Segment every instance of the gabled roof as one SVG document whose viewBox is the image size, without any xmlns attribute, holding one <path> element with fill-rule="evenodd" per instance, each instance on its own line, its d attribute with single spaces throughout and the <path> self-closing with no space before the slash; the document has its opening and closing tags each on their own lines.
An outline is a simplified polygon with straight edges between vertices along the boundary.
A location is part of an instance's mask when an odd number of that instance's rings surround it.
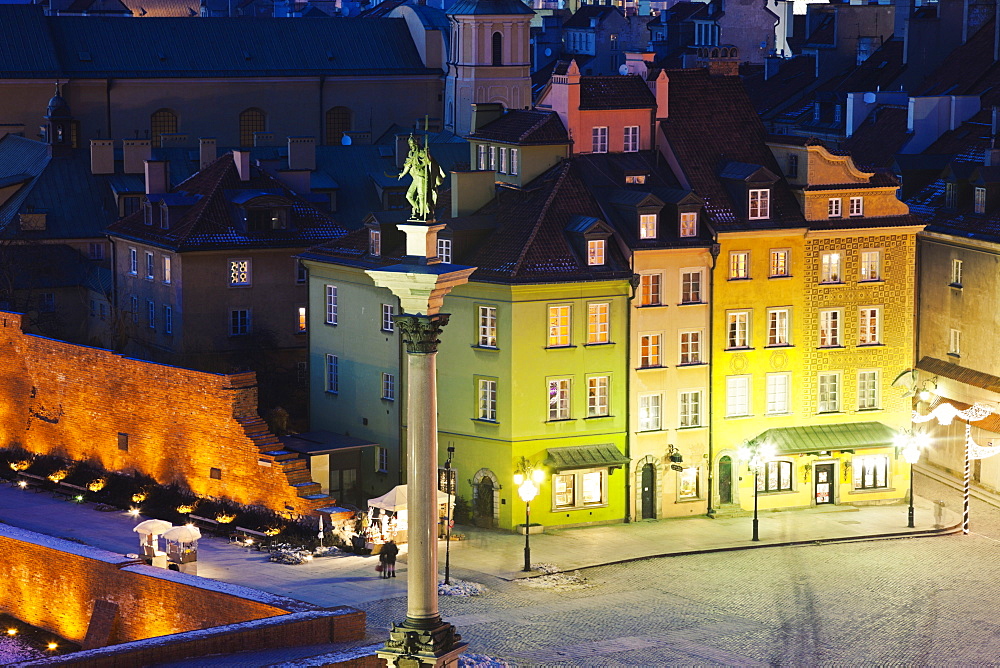
<svg viewBox="0 0 1000 668">
<path fill-rule="evenodd" d="M 108 232 L 113 236 L 136 240 L 180 251 L 232 248 L 263 248 L 302 247 L 343 236 L 347 231 L 328 214 L 313 208 L 273 177 L 254 165 L 250 166 L 251 178 L 241 182 L 232 153 L 223 156 L 171 190 L 171 195 L 184 195 L 184 202 L 195 202 L 180 209 L 177 220 L 171 220 L 169 229 L 163 229 L 157 224 L 145 225 L 143 210 L 109 225 Z M 241 201 L 250 204 L 255 196 L 267 198 L 269 204 L 279 203 L 290 207 L 287 228 L 256 233 L 245 231 Z M 250 192 L 249 200 L 240 196 Z"/>
<path fill-rule="evenodd" d="M 170 17 L 122 21 L 120 17 L 80 16 L 43 16 L 41 6 L 0 5 L 0 69 L 6 78 L 110 77 L 119 78 L 140 78 L 150 76 L 209 77 L 336 75 L 394 75 L 441 74 L 424 66 L 403 18 L 342 18 L 335 21 L 295 21 L 284 18 L 245 17 L 234 19 L 198 20 Z"/>
<path fill-rule="evenodd" d="M 731 161 L 724 164 L 719 171 L 719 177 L 724 179 L 744 181 L 750 183 L 774 183 L 780 178 L 762 165 L 746 163 L 737 161 Z"/>
<path fill-rule="evenodd" d="M 563 25 L 563 29 L 570 29 L 591 28 L 591 18 L 596 18 L 599 23 L 603 21 L 606 17 L 614 13 L 624 16 L 623 12 L 619 8 L 606 5 L 597 5 L 583 4 L 579 8 Z"/>
<path fill-rule="evenodd" d="M 616 76 L 581 76 L 580 81 L 580 110 L 599 110 L 622 109 L 653 108 L 656 104 L 655 97 L 644 80 L 637 75 Z"/>
<path fill-rule="evenodd" d="M 458 0 L 445 12 L 450 15 L 505 15 L 534 14 L 533 10 L 520 0 Z"/>
<path fill-rule="evenodd" d="M 501 117 L 482 127 L 471 135 L 470 139 L 525 145 L 563 144 L 569 142 L 568 134 L 556 112 L 537 110 L 510 110 Z"/>
</svg>

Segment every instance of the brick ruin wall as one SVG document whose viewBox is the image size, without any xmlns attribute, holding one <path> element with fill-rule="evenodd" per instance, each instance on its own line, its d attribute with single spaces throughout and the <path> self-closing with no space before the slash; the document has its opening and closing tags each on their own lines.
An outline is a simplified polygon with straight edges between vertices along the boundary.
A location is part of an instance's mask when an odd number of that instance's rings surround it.
<svg viewBox="0 0 1000 668">
<path fill-rule="evenodd" d="M 0 448 L 16 444 L 37 454 L 58 454 L 78 461 L 91 460 L 112 471 L 139 471 L 164 484 L 179 483 L 200 496 L 227 497 L 239 503 L 261 505 L 280 512 L 308 515 L 322 505 L 331 505 L 332 498 L 302 498 L 312 488 L 304 460 L 288 461 L 288 454 L 276 458 L 266 453 L 280 450 L 280 445 L 257 414 L 256 378 L 253 373 L 219 375 L 131 359 L 103 349 L 82 346 L 23 333 L 20 315 L 0 310 Z M 127 450 L 119 447 L 119 434 L 127 434 Z M 218 469 L 219 478 L 212 477 L 212 469 Z"/>
</svg>

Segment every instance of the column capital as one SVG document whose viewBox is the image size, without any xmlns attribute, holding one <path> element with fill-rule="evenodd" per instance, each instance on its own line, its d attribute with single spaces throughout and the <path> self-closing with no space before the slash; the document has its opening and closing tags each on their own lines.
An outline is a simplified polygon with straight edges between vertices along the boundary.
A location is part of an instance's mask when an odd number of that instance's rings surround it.
<svg viewBox="0 0 1000 668">
<path fill-rule="evenodd" d="M 440 313 L 433 315 L 416 315 L 404 314 L 394 316 L 394 320 L 399 328 L 405 344 L 407 353 L 414 354 L 432 354 L 437 352 L 440 341 L 438 338 L 444 326 L 448 324 L 450 314 Z"/>
</svg>

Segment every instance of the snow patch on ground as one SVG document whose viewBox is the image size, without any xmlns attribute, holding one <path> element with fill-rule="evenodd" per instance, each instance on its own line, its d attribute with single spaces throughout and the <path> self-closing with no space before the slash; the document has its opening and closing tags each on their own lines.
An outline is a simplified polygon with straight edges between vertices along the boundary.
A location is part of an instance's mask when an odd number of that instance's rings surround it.
<svg viewBox="0 0 1000 668">
<path fill-rule="evenodd" d="M 0 638 L 0 666 L 4 666 L 15 665 L 23 661 L 41 658 L 45 657 L 45 653 L 37 649 L 31 647 L 18 638 L 14 637 L 5 636 Z"/>
<path fill-rule="evenodd" d="M 441 581 L 438 586 L 438 596 L 444 596 L 472 597 L 482 595 L 488 591 L 486 587 L 477 583 L 464 581 L 453 578 L 450 578 L 450 584 L 446 584 Z"/>
<path fill-rule="evenodd" d="M 516 580 L 516 584 L 527 587 L 554 590 L 571 590 L 591 588 L 593 585 L 577 571 L 573 573 L 563 573 L 555 564 L 541 563 L 532 564 L 532 570 L 543 572 L 541 576 L 523 578 Z"/>
<path fill-rule="evenodd" d="M 460 668 L 509 668 L 510 664 L 502 660 L 492 658 L 484 655 L 470 653 L 466 653 L 459 656 L 458 664 Z"/>
</svg>

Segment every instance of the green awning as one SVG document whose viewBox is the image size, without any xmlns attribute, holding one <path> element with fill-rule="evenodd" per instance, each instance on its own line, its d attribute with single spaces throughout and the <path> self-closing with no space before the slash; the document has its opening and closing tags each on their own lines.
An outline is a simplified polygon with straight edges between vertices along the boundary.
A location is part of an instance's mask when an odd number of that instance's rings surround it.
<svg viewBox="0 0 1000 668">
<path fill-rule="evenodd" d="M 627 464 L 629 459 L 613 444 L 551 448 L 547 449 L 547 457 L 544 464 L 555 471 L 575 469 L 611 467 L 616 468 Z"/>
<path fill-rule="evenodd" d="M 810 452 L 851 450 L 892 447 L 897 431 L 880 422 L 858 422 L 811 426 L 778 428 L 768 430 L 755 437 L 752 442 L 771 442 L 779 454 L 798 454 Z"/>
</svg>

